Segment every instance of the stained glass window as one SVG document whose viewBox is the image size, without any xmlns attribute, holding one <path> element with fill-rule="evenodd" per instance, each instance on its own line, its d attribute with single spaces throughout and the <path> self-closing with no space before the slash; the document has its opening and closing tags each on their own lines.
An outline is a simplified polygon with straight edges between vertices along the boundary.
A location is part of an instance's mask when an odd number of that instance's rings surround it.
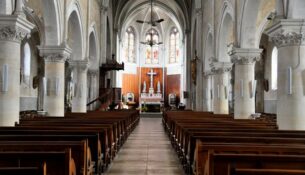
<svg viewBox="0 0 305 175">
<path fill-rule="evenodd" d="M 157 43 L 159 43 L 159 36 L 158 32 L 154 29 L 150 29 L 146 34 L 145 38 L 147 42 L 150 42 L 152 37 L 152 41 L 153 45 L 152 46 L 148 45 L 146 47 L 146 59 L 145 63 L 148 64 L 158 64 L 159 62 L 159 47 Z"/>
<path fill-rule="evenodd" d="M 170 33 L 169 50 L 169 63 L 178 63 L 179 61 L 180 51 L 179 44 L 179 40 L 180 38 L 179 33 L 177 29 L 178 28 L 173 28 Z"/>
<path fill-rule="evenodd" d="M 125 50 L 125 60 L 128 62 L 134 63 L 136 62 L 135 49 L 135 33 L 133 28 L 131 27 L 130 27 L 126 30 L 125 35 L 125 44 L 124 42 Z"/>
<path fill-rule="evenodd" d="M 271 89 L 273 90 L 277 90 L 277 86 L 278 72 L 278 50 L 275 46 L 272 51 L 271 66 Z"/>
<path fill-rule="evenodd" d="M 25 84 L 29 85 L 30 83 L 31 64 L 31 51 L 30 47 L 28 43 L 25 43 L 25 44 L 23 48 L 23 53 L 22 64 L 21 62 L 22 66 L 21 72 L 22 74 L 22 79 Z"/>
</svg>

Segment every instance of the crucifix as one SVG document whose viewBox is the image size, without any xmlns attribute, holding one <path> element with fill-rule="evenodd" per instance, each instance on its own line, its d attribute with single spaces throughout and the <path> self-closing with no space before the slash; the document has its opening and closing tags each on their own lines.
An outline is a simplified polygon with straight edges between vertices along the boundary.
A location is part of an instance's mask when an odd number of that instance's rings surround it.
<svg viewBox="0 0 305 175">
<path fill-rule="evenodd" d="M 150 72 L 147 73 L 148 76 L 150 76 L 150 84 L 149 93 L 152 94 L 154 93 L 153 82 L 153 76 L 157 75 L 157 73 L 152 71 L 154 70 L 152 69 L 151 68 Z"/>
</svg>

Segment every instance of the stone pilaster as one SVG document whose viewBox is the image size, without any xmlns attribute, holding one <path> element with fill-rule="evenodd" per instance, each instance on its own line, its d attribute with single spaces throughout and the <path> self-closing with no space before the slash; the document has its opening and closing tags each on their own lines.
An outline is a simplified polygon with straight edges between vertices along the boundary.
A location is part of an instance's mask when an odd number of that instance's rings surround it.
<svg viewBox="0 0 305 175">
<path fill-rule="evenodd" d="M 257 49 L 233 48 L 230 54 L 232 62 L 235 63 L 235 71 L 234 98 L 234 119 L 249 119 L 251 115 L 255 113 L 255 94 L 256 90 L 255 71 L 255 65 L 256 61 L 259 61 L 261 57 L 262 49 Z"/>
<path fill-rule="evenodd" d="M 304 62 L 305 54 L 305 40 L 304 36 L 305 28 L 305 24 L 304 20 L 300 19 L 281 19 L 266 31 L 269 36 L 272 42 L 277 46 L 278 50 L 278 78 L 277 101 L 277 120 L 279 129 L 298 130 L 305 130 L 305 107 L 305 98 L 304 81 L 305 73 L 304 75 L 305 66 Z"/>
<path fill-rule="evenodd" d="M 75 85 L 75 91 L 74 96 L 72 100 L 72 112 L 81 112 L 86 113 L 87 111 L 87 72 L 89 64 L 89 62 L 86 58 L 86 60 L 73 60 L 69 61 L 69 66 L 72 68 L 73 74 L 77 78 L 73 80 Z"/>
<path fill-rule="evenodd" d="M 203 107 L 203 111 L 212 112 L 213 110 L 213 78 L 213 73 L 210 71 L 206 71 L 208 72 L 204 72 L 203 77 Z"/>
<path fill-rule="evenodd" d="M 212 62 L 211 65 L 212 69 L 211 70 L 214 75 L 213 74 L 214 86 L 214 95 L 213 100 L 214 106 L 213 106 L 215 115 L 216 114 L 229 114 L 229 73 L 231 72 L 232 68 L 232 63 L 224 62 Z"/>
<path fill-rule="evenodd" d="M 65 107 L 64 101 L 65 95 L 65 63 L 70 57 L 71 53 L 71 49 L 65 46 L 39 46 L 40 54 L 41 57 L 44 57 L 45 65 L 45 77 L 47 81 L 47 91 L 44 98 L 44 109 L 47 113 L 48 116 L 59 116 L 64 117 Z"/>
<path fill-rule="evenodd" d="M 20 50 L 21 50 L 20 46 L 21 41 L 26 37 L 30 36 L 31 31 L 35 26 L 20 15 L 0 15 L 0 79 L 0 126 L 14 126 L 15 122 L 19 122 L 19 115 L 20 107 L 19 109 L 20 97 L 20 56 L 21 58 Z"/>
<path fill-rule="evenodd" d="M 88 83 L 90 91 L 88 92 L 91 92 L 87 95 L 89 96 L 88 98 L 88 102 L 90 102 L 94 100 L 98 97 L 99 94 L 98 93 L 99 85 L 98 87 L 99 78 L 98 80 L 99 70 L 88 70 L 88 78 L 90 78 L 86 81 L 90 81 Z M 96 103 L 93 103 L 93 104 L 89 106 L 89 108 L 90 110 L 94 110 L 96 107 Z"/>
<path fill-rule="evenodd" d="M 203 111 L 203 96 L 204 98 L 203 89 L 203 73 L 202 75 L 203 69 L 202 71 L 203 65 L 203 52 L 201 48 L 202 46 L 202 18 L 203 12 L 201 8 L 197 8 L 196 10 L 195 8 L 196 21 L 197 25 L 196 32 L 197 37 L 195 43 L 196 41 L 196 47 L 197 55 L 199 59 L 197 60 L 196 75 L 196 83 L 195 87 L 196 91 L 196 98 L 195 96 L 196 101 L 195 110 L 198 111 Z"/>
</svg>

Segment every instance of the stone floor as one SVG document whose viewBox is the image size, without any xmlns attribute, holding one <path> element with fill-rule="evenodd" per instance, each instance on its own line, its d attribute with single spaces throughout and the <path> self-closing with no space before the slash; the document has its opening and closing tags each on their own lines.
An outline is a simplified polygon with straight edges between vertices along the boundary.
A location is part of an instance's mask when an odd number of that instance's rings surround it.
<svg viewBox="0 0 305 175">
<path fill-rule="evenodd" d="M 178 158 L 171 146 L 170 142 L 162 127 L 161 114 L 159 118 L 141 118 L 140 123 L 134 131 L 130 136 L 111 165 L 106 175 L 184 175 L 183 170 L 180 165 Z"/>
</svg>

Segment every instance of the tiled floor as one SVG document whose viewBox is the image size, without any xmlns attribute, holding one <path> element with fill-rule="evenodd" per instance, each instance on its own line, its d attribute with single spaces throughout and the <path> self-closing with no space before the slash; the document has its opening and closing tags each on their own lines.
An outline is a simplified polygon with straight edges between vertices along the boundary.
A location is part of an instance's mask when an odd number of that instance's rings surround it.
<svg viewBox="0 0 305 175">
<path fill-rule="evenodd" d="M 134 131 L 129 137 L 112 164 L 106 175 L 184 175 L 183 170 L 180 165 L 178 158 L 171 146 L 170 142 L 163 129 L 161 119 L 161 115 L 160 118 L 141 118 L 140 123 Z"/>
</svg>

